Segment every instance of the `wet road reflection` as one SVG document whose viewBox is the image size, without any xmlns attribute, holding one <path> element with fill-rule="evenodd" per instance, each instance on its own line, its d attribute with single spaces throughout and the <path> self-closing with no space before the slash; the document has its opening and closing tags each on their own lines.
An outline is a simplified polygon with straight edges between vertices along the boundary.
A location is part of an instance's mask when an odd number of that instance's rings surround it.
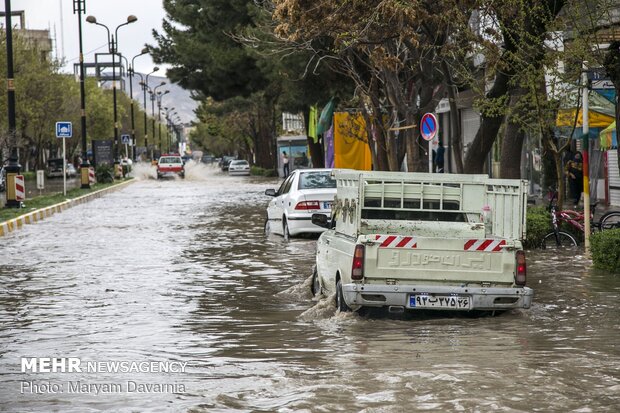
<svg viewBox="0 0 620 413">
<path fill-rule="evenodd" d="M 614 411 L 620 403 L 620 366 L 619 277 L 588 269 L 588 261 L 578 256 L 555 257 L 548 253 L 532 252 L 528 255 L 529 284 L 536 290 L 533 309 L 491 317 L 421 317 L 415 314 L 400 318 L 336 314 L 329 299 L 314 301 L 310 296 L 309 278 L 315 251 L 314 239 L 295 239 L 289 242 L 263 233 L 266 203 L 265 189 L 279 184 L 273 180 L 225 176 L 214 169 L 196 170 L 185 180 L 140 180 L 120 191 L 68 211 L 2 239 L 0 266 L 0 408 L 9 411 L 256 411 L 483 411 Z M 85 360 L 174 361 L 188 362 L 185 373 L 21 373 L 20 357 L 79 357 Z M 139 393 L 126 391 L 110 394 L 68 393 L 68 381 L 87 383 L 161 383 L 178 385 L 175 391 Z M 61 383 L 65 391 L 59 394 L 20 392 L 22 381 Z"/>
</svg>

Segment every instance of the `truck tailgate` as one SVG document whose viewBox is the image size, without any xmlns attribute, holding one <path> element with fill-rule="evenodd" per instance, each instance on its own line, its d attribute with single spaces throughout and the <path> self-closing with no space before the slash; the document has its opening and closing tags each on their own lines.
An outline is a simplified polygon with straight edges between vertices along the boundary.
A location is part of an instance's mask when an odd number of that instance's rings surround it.
<svg viewBox="0 0 620 413">
<path fill-rule="evenodd" d="M 366 245 L 365 256 L 365 277 L 369 282 L 389 279 L 401 282 L 411 282 L 444 283 L 452 281 L 460 285 L 468 283 L 487 283 L 512 284 L 514 280 L 514 272 L 516 266 L 514 248 L 502 239 L 471 239 L 427 238 L 414 236 L 374 234 L 361 237 L 360 241 Z"/>
</svg>

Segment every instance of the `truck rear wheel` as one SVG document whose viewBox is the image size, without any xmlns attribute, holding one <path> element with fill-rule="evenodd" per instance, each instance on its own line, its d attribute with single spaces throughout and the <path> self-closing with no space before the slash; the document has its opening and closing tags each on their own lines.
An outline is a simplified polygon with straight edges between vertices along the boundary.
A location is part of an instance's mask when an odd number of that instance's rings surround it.
<svg viewBox="0 0 620 413">
<path fill-rule="evenodd" d="M 311 289 L 312 294 L 316 297 L 316 296 L 321 294 L 321 288 L 320 283 L 318 277 L 318 273 L 315 265 L 313 269 L 313 271 Z"/>
<path fill-rule="evenodd" d="M 336 287 L 337 292 L 336 293 L 336 305 L 337 309 L 341 312 L 349 312 L 353 310 L 346 304 L 344 298 L 341 281 L 340 278 L 337 282 Z"/>
</svg>

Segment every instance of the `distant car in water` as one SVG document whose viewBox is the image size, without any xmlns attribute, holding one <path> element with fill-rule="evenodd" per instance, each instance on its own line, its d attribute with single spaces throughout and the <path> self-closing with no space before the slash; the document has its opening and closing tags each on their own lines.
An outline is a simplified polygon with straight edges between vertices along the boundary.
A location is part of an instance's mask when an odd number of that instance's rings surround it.
<svg viewBox="0 0 620 413">
<path fill-rule="evenodd" d="M 250 175 L 250 166 L 247 160 L 233 160 L 229 163 L 228 170 L 229 175 Z"/>
<path fill-rule="evenodd" d="M 160 179 L 167 176 L 179 176 L 184 179 L 185 173 L 184 164 L 182 159 L 180 155 L 168 154 L 163 154 L 159 159 L 157 163 L 157 178 Z"/>
<path fill-rule="evenodd" d="M 228 168 L 231 161 L 235 159 L 235 157 L 233 156 L 223 156 L 219 163 L 219 165 L 222 171 L 228 171 Z"/>
<path fill-rule="evenodd" d="M 336 192 L 336 180 L 331 176 L 332 169 L 299 169 L 294 171 L 286 178 L 277 191 L 273 189 L 266 189 L 265 194 L 273 197 L 267 208 L 267 214 L 266 231 L 282 235 L 286 238 L 295 236 L 304 233 L 323 233 L 326 229 L 311 223 L 312 214 L 319 213 L 330 216 L 332 206 Z"/>
<path fill-rule="evenodd" d="M 55 159 L 49 159 L 47 162 L 46 172 L 46 176 L 47 178 L 51 178 L 62 177 L 62 164 L 63 160 L 59 158 L 58 159 L 54 158 Z"/>
<path fill-rule="evenodd" d="M 77 170 L 73 164 L 69 163 L 66 166 L 66 176 L 69 178 L 73 178 L 77 176 Z"/>
<path fill-rule="evenodd" d="M 48 178 L 63 178 L 63 158 L 54 158 L 47 161 L 46 176 Z M 77 175 L 77 171 L 73 165 L 69 163 L 66 163 L 65 168 L 65 173 L 67 177 L 73 177 Z"/>
</svg>

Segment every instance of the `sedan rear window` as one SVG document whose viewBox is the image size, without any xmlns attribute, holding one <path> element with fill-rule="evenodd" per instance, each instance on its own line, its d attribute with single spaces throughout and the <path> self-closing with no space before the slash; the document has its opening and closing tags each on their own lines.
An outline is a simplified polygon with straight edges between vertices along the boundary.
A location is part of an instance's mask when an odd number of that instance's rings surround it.
<svg viewBox="0 0 620 413">
<path fill-rule="evenodd" d="M 299 184 L 298 189 L 313 189 L 332 188 L 336 188 L 336 181 L 331 175 L 331 171 L 322 171 L 320 172 L 305 172 L 300 174 Z"/>
</svg>

